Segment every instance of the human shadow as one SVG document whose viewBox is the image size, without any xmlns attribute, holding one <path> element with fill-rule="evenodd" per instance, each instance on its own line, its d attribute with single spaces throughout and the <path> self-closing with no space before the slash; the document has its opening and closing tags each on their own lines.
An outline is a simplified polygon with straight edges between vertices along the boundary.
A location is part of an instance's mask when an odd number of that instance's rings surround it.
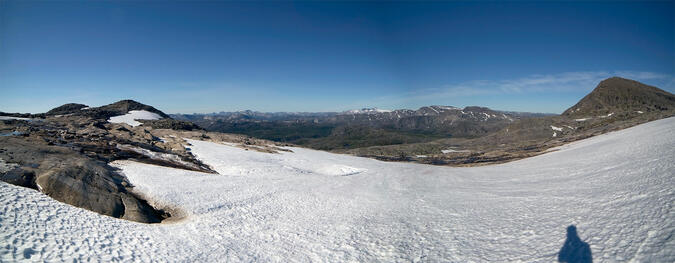
<svg viewBox="0 0 675 263">
<path fill-rule="evenodd" d="M 589 244 L 585 242 L 580 239 L 577 233 L 576 227 L 573 225 L 567 226 L 567 238 L 565 242 L 558 255 L 558 262 L 577 263 L 592 263 L 592 255 L 591 250 Z"/>
</svg>

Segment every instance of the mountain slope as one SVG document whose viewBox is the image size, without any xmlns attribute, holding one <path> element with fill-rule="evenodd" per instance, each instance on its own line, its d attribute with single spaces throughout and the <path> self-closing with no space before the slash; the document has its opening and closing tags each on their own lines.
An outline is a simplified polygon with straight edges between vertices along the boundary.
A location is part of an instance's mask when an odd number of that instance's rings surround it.
<svg viewBox="0 0 675 263">
<path fill-rule="evenodd" d="M 632 80 L 616 77 L 612 77 L 599 83 L 595 89 L 576 104 L 565 111 L 562 115 L 571 117 L 592 116 L 598 116 L 607 115 L 612 113 L 616 114 L 628 112 L 638 112 L 666 111 L 675 109 L 675 95 L 661 89 Z"/>
</svg>

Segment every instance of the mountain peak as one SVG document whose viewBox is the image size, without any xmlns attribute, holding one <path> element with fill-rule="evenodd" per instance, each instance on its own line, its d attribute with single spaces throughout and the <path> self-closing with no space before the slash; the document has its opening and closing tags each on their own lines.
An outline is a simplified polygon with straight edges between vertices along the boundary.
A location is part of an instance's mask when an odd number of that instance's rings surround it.
<svg viewBox="0 0 675 263">
<path fill-rule="evenodd" d="M 632 80 L 619 77 L 611 77 L 600 82 L 594 90 L 582 99 L 575 105 L 566 110 L 562 115 L 569 116 L 596 116 L 624 112 L 633 112 L 638 111 L 643 112 L 669 110 L 675 109 L 675 95 L 661 89 Z"/>
<path fill-rule="evenodd" d="M 141 110 L 150 112 L 155 113 L 159 115 L 164 118 L 169 118 L 169 116 L 161 111 L 153 107 L 130 99 L 122 100 L 117 102 L 89 110 L 87 112 L 93 112 L 104 113 L 102 117 L 108 118 L 114 116 L 119 115 L 123 115 L 129 112 L 134 110 L 138 111 Z"/>
<path fill-rule="evenodd" d="M 62 105 L 52 109 L 50 111 L 46 112 L 46 115 L 60 115 L 69 114 L 73 113 L 78 112 L 82 109 L 88 107 L 88 106 L 84 104 L 72 103 L 68 103 L 63 105 Z"/>
</svg>

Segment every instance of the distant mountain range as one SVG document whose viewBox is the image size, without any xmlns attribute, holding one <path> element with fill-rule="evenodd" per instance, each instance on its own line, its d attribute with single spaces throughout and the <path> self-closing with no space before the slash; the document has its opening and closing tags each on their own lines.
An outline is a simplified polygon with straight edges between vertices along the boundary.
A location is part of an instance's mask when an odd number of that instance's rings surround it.
<svg viewBox="0 0 675 263">
<path fill-rule="evenodd" d="M 369 121 L 387 119 L 400 119 L 418 116 L 429 116 L 452 115 L 453 112 L 467 114 L 476 114 L 480 115 L 484 111 L 490 115 L 479 116 L 475 119 L 496 118 L 513 118 L 543 116 L 554 115 L 554 114 L 523 112 L 501 111 L 494 111 L 487 108 L 474 106 L 466 107 L 464 109 L 451 106 L 439 106 L 435 105 L 422 107 L 417 110 L 404 109 L 392 110 L 388 110 L 376 108 L 366 108 L 351 110 L 340 112 L 262 112 L 249 110 L 200 114 L 171 114 L 171 117 L 176 119 L 193 121 L 202 119 L 207 120 L 226 120 L 233 121 L 237 120 L 242 121 L 256 120 L 273 121 L 314 121 L 315 119 L 319 122 L 348 122 L 357 119 L 361 120 L 368 119 Z"/>
<path fill-rule="evenodd" d="M 325 150 L 346 149 L 377 145 L 399 144 L 430 141 L 441 138 L 454 137 L 475 137 L 499 130 L 513 121 L 523 118 L 546 116 L 551 114 L 496 111 L 488 108 L 474 106 L 462 108 L 447 106 L 428 106 L 413 110 L 406 109 L 392 110 L 369 108 L 339 112 L 306 112 L 302 113 L 286 112 L 267 113 L 252 111 L 224 112 L 208 114 L 172 114 L 172 118 L 192 122 L 210 131 L 243 134 L 259 138 L 292 143 Z"/>
<path fill-rule="evenodd" d="M 474 138 L 465 138 L 449 137 L 426 142 L 407 144 L 374 146 L 346 150 L 345 152 L 361 156 L 366 156 L 386 160 L 405 160 L 436 164 L 455 164 L 453 165 L 502 162 L 536 155 L 555 146 L 616 130 L 623 129 L 654 120 L 675 116 L 675 95 L 663 90 L 628 79 L 613 77 L 600 82 L 594 90 L 560 115 L 521 118 L 503 126 L 499 130 Z"/>
</svg>

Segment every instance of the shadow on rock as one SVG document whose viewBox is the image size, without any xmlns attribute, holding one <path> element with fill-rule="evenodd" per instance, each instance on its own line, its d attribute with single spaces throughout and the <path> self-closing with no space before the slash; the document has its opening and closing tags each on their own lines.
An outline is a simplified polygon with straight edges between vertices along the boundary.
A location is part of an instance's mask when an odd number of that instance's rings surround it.
<svg viewBox="0 0 675 263">
<path fill-rule="evenodd" d="M 580 239 L 577 233 L 576 227 L 574 225 L 570 225 L 567 229 L 567 238 L 565 242 L 558 255 L 558 262 L 577 263 L 592 263 L 592 255 L 590 247 L 588 244 Z"/>
</svg>

